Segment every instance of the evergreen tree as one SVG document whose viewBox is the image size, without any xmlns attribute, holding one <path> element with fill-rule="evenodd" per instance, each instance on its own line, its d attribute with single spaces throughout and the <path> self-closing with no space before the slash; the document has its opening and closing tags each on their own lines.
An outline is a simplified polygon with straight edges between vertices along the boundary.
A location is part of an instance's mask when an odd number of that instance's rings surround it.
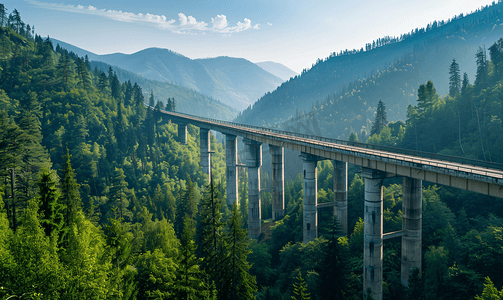
<svg viewBox="0 0 503 300">
<path fill-rule="evenodd" d="M 203 268 L 209 279 L 209 282 L 213 282 L 220 290 L 224 289 L 221 283 L 222 266 L 221 262 L 223 258 L 222 247 L 223 249 L 223 226 L 221 209 L 222 199 L 219 193 L 214 188 L 212 179 L 205 196 L 201 201 L 199 208 L 198 218 L 199 222 L 198 227 L 198 238 L 200 246 L 200 256 L 205 258 L 202 263 Z"/>
<path fill-rule="evenodd" d="M 450 74 L 449 81 L 449 94 L 451 97 L 455 97 L 456 93 L 457 93 L 461 91 L 461 81 L 459 65 L 456 62 L 454 58 L 449 69 L 449 76 Z"/>
<path fill-rule="evenodd" d="M 348 272 L 349 247 L 346 237 L 341 237 L 339 242 L 339 238 L 342 234 L 338 228 L 339 227 L 338 222 L 336 217 L 334 217 L 331 223 L 327 237 L 328 239 L 325 247 L 324 262 L 319 273 L 321 279 L 320 288 L 320 295 L 322 299 L 343 299 L 345 294 L 344 291 L 349 285 L 346 279 Z"/>
<path fill-rule="evenodd" d="M 483 88 L 484 88 L 487 83 L 488 71 L 488 63 L 486 57 L 486 51 L 480 47 L 476 54 L 476 59 L 477 69 L 476 73 L 475 86 L 479 86 Z"/>
<path fill-rule="evenodd" d="M 124 175 L 124 171 L 120 168 L 115 168 L 112 181 L 112 185 L 110 189 L 109 199 L 112 203 L 111 208 L 114 212 L 114 218 L 118 218 L 131 219 L 132 216 L 127 208 L 129 207 L 129 200 L 128 200 L 125 192 L 127 188 L 128 184 L 125 180 L 126 176 Z"/>
<path fill-rule="evenodd" d="M 290 297 L 295 300 L 307 300 L 311 299 L 310 295 L 311 294 L 307 292 L 307 284 L 305 280 L 302 276 L 300 269 L 297 278 L 296 277 L 297 283 L 293 285 L 293 293 L 294 295 Z"/>
<path fill-rule="evenodd" d="M 204 291 L 204 285 L 202 279 L 202 271 L 200 270 L 200 266 L 202 259 L 196 257 L 196 251 L 197 247 L 194 240 L 195 234 L 195 221 L 186 213 L 183 224 L 183 231 L 181 237 L 181 245 L 179 266 L 177 280 L 177 286 L 178 294 L 177 299 L 198 299 Z"/>
<path fill-rule="evenodd" d="M 375 119 L 372 125 L 371 133 L 370 134 L 371 136 L 375 134 L 379 135 L 380 132 L 388 123 L 385 104 L 380 100 L 379 100 L 377 108 L 376 115 Z"/>
<path fill-rule="evenodd" d="M 465 91 L 467 86 L 469 85 L 469 81 L 467 73 L 466 72 L 463 74 L 463 78 L 461 90 L 463 92 Z"/>
<path fill-rule="evenodd" d="M 81 209 L 81 200 L 79 190 L 80 185 L 77 182 L 75 178 L 75 174 L 71 164 L 69 151 L 67 148 L 67 153 L 64 158 L 65 162 L 63 166 L 62 172 L 61 193 L 60 200 L 64 207 L 64 230 L 66 231 L 70 230 L 71 227 L 74 222 L 77 212 Z"/>
<path fill-rule="evenodd" d="M 226 248 L 227 255 L 225 260 L 223 263 L 226 274 L 224 278 L 224 287 L 226 287 L 224 291 L 220 290 L 219 292 L 222 293 L 222 299 L 238 300 L 245 299 L 255 299 L 254 294 L 257 290 L 255 278 L 249 274 L 250 265 L 247 261 L 247 256 L 252 251 L 248 249 L 249 243 L 247 236 L 247 230 L 243 229 L 241 215 L 235 202 L 233 205 L 231 216 L 227 224 L 227 231 L 226 238 L 227 250 Z"/>
<path fill-rule="evenodd" d="M 59 233 L 62 227 L 64 218 L 63 211 L 64 207 L 59 201 L 59 192 L 56 187 L 56 183 L 53 178 L 52 174 L 46 171 L 41 174 L 39 184 L 40 206 L 40 222 L 45 232 L 46 236 L 50 236 L 54 232 Z"/>
</svg>

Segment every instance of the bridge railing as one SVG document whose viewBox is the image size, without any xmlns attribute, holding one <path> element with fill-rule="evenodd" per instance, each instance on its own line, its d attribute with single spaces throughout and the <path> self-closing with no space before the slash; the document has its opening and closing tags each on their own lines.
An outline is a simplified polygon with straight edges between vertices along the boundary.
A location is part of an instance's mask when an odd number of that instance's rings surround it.
<svg viewBox="0 0 503 300">
<path fill-rule="evenodd" d="M 209 121 L 214 123 L 237 127 L 242 127 L 279 134 L 304 138 L 325 142 L 337 144 L 357 147 L 374 150 L 390 152 L 395 154 L 399 154 L 419 157 L 429 159 L 441 160 L 447 162 L 471 165 L 491 169 L 503 170 L 503 164 L 467 158 L 434 153 L 420 151 L 388 146 L 370 144 L 324 137 L 299 133 L 291 132 L 268 128 L 219 120 L 215 119 L 196 116 L 179 112 L 171 112 L 161 111 L 168 114 L 172 114 L 176 116 L 178 114 L 188 119 Z"/>
</svg>

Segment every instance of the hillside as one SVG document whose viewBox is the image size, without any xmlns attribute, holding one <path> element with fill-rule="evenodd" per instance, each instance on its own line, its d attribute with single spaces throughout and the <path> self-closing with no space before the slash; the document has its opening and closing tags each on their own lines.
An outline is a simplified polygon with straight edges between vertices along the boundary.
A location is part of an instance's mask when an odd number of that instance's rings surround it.
<svg viewBox="0 0 503 300">
<path fill-rule="evenodd" d="M 462 72 L 467 72 L 472 81 L 475 73 L 475 54 L 479 47 L 491 44 L 503 35 L 503 27 L 501 22 L 503 3 L 497 3 L 466 16 L 458 16 L 446 22 L 434 22 L 425 28 L 417 29 L 398 38 L 385 37 L 367 45 L 365 49 L 340 51 L 331 55 L 326 59 L 320 59 L 308 70 L 284 83 L 274 91 L 265 95 L 250 108 L 244 111 L 236 120 L 248 124 L 281 127 L 282 122 L 295 115 L 296 111 L 313 111 L 323 120 L 317 120 L 322 128 L 322 133 L 331 137 L 346 138 L 351 131 L 360 131 L 373 117 L 377 103 L 381 99 L 387 104 L 389 120 L 405 119 L 405 107 L 417 100 L 416 91 L 420 84 L 430 80 L 435 81 L 439 94 L 445 95 L 448 90 L 448 69 L 452 59 L 456 59 Z"/>
<path fill-rule="evenodd" d="M 106 63 L 140 75 L 148 79 L 163 82 L 168 82 L 185 87 L 219 100 L 228 105 L 238 110 L 243 110 L 266 93 L 273 90 L 284 81 L 249 61 L 241 58 L 222 57 L 194 60 L 167 49 L 155 48 L 148 48 L 132 54 L 117 53 L 104 55 L 98 55 L 52 38 L 54 45 L 60 44 L 60 46 L 81 56 L 88 55 L 89 59 Z"/>
<path fill-rule="evenodd" d="M 137 83 L 144 90 L 146 100 L 151 90 L 156 98 L 156 99 L 166 104 L 168 98 L 174 98 L 176 102 L 176 109 L 181 112 L 204 117 L 215 118 L 223 120 L 231 120 L 239 113 L 235 109 L 219 101 L 190 89 L 173 84 L 154 80 L 147 79 L 137 74 L 116 67 L 112 67 L 113 71 L 117 73 L 119 81 L 123 82 L 129 80 Z M 96 68 L 105 72 L 107 72 L 111 66 L 101 62 L 91 61 L 92 69 Z"/>
</svg>

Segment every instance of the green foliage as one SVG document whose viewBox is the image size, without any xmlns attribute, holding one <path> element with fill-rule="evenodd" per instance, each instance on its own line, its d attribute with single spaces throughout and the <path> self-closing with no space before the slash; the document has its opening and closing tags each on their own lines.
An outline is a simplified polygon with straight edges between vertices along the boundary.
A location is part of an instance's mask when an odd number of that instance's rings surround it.
<svg viewBox="0 0 503 300">
<path fill-rule="evenodd" d="M 311 294 L 307 292 L 307 284 L 305 280 L 302 276 L 300 270 L 298 273 L 297 279 L 296 277 L 297 281 L 296 285 L 294 282 L 293 287 L 293 291 L 294 295 L 290 297 L 295 300 L 307 300 L 311 299 L 310 295 Z"/>
<path fill-rule="evenodd" d="M 494 285 L 490 278 L 486 277 L 484 285 L 484 289 L 481 296 L 476 295 L 475 299 L 478 300 L 494 300 L 503 299 L 503 291 L 499 291 Z"/>
</svg>

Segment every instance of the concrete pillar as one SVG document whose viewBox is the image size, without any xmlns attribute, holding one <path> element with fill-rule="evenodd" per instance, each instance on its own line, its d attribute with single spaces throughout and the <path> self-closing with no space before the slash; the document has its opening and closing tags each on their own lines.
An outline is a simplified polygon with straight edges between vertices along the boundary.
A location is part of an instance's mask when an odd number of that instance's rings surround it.
<svg viewBox="0 0 503 300">
<path fill-rule="evenodd" d="M 203 173 L 207 174 L 208 176 L 208 181 L 210 184 L 211 180 L 211 167 L 210 138 L 211 134 L 209 129 L 204 128 L 200 128 L 200 162 L 202 169 Z"/>
<path fill-rule="evenodd" d="M 335 161 L 334 159 L 333 163 L 334 169 L 333 179 L 334 199 L 335 203 L 334 210 L 334 214 L 337 218 L 339 222 L 341 230 L 345 236 L 348 234 L 348 228 L 347 205 L 347 162 Z"/>
<path fill-rule="evenodd" d="M 248 139 L 244 139 L 246 155 L 246 164 L 248 171 L 248 205 L 249 209 L 248 218 L 248 233 L 251 238 L 258 238 L 261 232 L 261 205 L 260 182 L 260 167 L 262 163 L 262 147 L 261 143 Z"/>
<path fill-rule="evenodd" d="M 226 175 L 227 197 L 227 205 L 231 207 L 234 203 L 238 203 L 238 183 L 237 160 L 238 158 L 237 153 L 237 137 L 233 135 L 226 134 Z"/>
<path fill-rule="evenodd" d="M 187 123 L 183 123 L 179 122 L 178 124 L 177 122 L 178 132 L 178 142 L 182 144 L 187 144 Z"/>
<path fill-rule="evenodd" d="M 272 172 L 272 218 L 273 221 L 282 219 L 285 215 L 284 196 L 284 148 L 279 146 L 269 145 L 270 152 L 271 156 Z"/>
<path fill-rule="evenodd" d="M 307 243 L 314 240 L 318 235 L 318 223 L 317 200 L 317 165 L 318 157 L 307 153 L 302 153 L 300 158 L 303 158 L 303 229 L 303 242 Z"/>
<path fill-rule="evenodd" d="M 384 177 L 382 173 L 376 170 L 362 168 L 362 177 L 364 177 L 365 194 L 364 199 L 364 255 L 363 278 L 363 292 L 365 293 L 369 287 L 372 289 L 373 296 L 375 300 L 382 300 L 383 260 L 383 206 L 382 181 Z"/>
<path fill-rule="evenodd" d="M 402 238 L 401 277 L 401 281 L 404 286 L 408 286 L 408 280 L 414 268 L 421 270 L 422 250 L 422 180 L 415 179 L 407 177 L 403 177 L 403 187 L 402 210 L 403 219 L 402 220 L 402 229 L 406 234 Z"/>
</svg>

